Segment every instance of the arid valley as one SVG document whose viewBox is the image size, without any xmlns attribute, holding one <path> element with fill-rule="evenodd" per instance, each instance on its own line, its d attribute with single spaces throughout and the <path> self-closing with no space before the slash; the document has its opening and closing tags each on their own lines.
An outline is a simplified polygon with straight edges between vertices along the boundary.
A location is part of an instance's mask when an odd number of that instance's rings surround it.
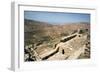
<svg viewBox="0 0 100 73">
<path fill-rule="evenodd" d="M 90 24 L 85 22 L 74 23 L 70 23 L 58 24 L 60 25 L 56 24 L 50 24 L 46 22 L 42 22 L 33 20 L 29 20 L 25 19 L 24 22 L 24 60 L 25 62 L 30 61 L 35 61 L 48 60 L 52 61 L 50 60 L 64 60 L 81 59 L 89 59 L 90 57 L 90 42 L 91 44 L 90 39 Z"/>
</svg>

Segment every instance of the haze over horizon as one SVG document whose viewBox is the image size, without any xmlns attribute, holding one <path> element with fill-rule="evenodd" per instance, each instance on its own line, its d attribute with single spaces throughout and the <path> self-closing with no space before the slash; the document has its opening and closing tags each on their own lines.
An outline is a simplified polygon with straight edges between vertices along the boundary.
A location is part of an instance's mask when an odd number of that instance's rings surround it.
<svg viewBox="0 0 100 73">
<path fill-rule="evenodd" d="M 37 11 L 24 11 L 24 19 L 35 20 L 35 21 L 46 22 L 52 24 L 57 24 L 70 23 L 74 23 L 85 22 L 90 23 L 90 14 L 80 13 L 69 13 L 65 12 L 67 13 L 63 12 L 51 12 Z"/>
</svg>

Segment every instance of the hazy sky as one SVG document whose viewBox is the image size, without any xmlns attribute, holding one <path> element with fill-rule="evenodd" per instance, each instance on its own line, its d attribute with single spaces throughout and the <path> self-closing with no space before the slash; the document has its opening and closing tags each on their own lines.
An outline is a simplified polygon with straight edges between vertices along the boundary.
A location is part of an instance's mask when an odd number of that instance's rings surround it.
<svg viewBox="0 0 100 73">
<path fill-rule="evenodd" d="M 90 22 L 90 14 L 78 13 L 71 13 L 57 12 L 50 12 L 36 11 L 24 11 L 24 18 L 27 19 L 40 21 L 44 22 L 53 23 L 61 24 L 62 23 L 73 23 L 76 22 L 74 23 L 79 22 Z"/>
</svg>

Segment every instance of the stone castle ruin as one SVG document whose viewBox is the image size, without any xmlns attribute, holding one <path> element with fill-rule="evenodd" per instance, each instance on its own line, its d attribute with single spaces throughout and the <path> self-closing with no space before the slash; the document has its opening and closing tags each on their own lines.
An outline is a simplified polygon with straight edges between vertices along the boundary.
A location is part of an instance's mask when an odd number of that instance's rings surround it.
<svg viewBox="0 0 100 73">
<path fill-rule="evenodd" d="M 89 46 L 90 42 L 88 41 L 87 43 L 87 35 L 80 34 L 78 31 L 77 33 L 75 33 L 65 37 L 62 37 L 59 43 L 53 45 L 55 46 L 53 48 L 47 47 L 44 46 L 46 45 L 41 45 L 37 46 L 33 45 L 25 46 L 24 53 L 25 53 L 24 56 L 24 60 L 27 61 L 34 61 L 49 60 L 61 60 L 74 59 L 83 58 L 85 57 L 90 58 L 90 46 L 89 48 L 90 44 Z"/>
</svg>

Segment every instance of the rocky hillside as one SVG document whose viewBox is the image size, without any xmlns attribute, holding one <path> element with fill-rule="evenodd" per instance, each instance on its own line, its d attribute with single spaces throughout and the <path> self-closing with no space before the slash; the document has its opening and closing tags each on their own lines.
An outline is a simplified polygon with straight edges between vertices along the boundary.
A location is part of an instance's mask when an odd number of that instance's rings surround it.
<svg viewBox="0 0 100 73">
<path fill-rule="evenodd" d="M 54 50 L 54 52 L 52 55 L 56 52 L 58 52 L 58 49 L 56 50 L 53 49 L 55 49 L 57 45 L 58 44 L 62 42 L 61 39 L 68 36 L 72 35 L 76 33 L 82 34 L 82 37 L 87 36 L 87 38 L 85 38 L 85 41 L 81 39 L 77 39 L 77 38 L 71 42 L 69 43 L 73 43 L 68 45 L 73 46 L 72 48 L 77 49 L 74 47 L 79 47 L 80 45 L 79 46 L 76 44 L 82 44 L 77 42 L 80 41 L 84 41 L 84 43 L 87 43 L 86 46 L 88 47 L 85 51 L 85 55 L 84 53 L 82 54 L 81 55 L 79 54 L 80 50 L 79 50 L 78 54 L 81 56 L 78 57 L 79 59 L 84 58 L 90 58 L 90 24 L 85 22 L 76 23 L 72 23 L 68 24 L 69 23 L 59 24 L 51 24 L 44 22 L 37 21 L 33 20 L 29 20 L 25 19 L 24 26 L 24 42 L 25 46 L 24 44 L 25 48 L 25 62 L 27 59 L 28 58 L 26 57 L 31 58 L 27 60 L 32 60 L 33 60 L 33 59 L 28 56 L 32 56 L 33 58 L 33 55 L 32 54 L 35 53 L 34 57 L 34 59 L 35 61 L 36 59 L 35 57 L 38 57 L 38 61 L 39 60 L 42 60 L 39 57 L 43 55 L 42 54 L 46 53 L 47 54 L 50 52 L 48 51 L 52 51 Z M 53 55 L 55 56 L 53 57 L 58 57 L 59 53 L 56 55 L 58 56 Z M 61 46 L 61 49 L 63 46 L 67 46 L 68 44 Z M 76 56 L 73 56 L 70 58 L 74 57 Z M 66 56 L 65 54 L 64 59 Z M 76 43 L 73 42 L 77 41 L 76 42 Z M 66 50 L 66 49 L 67 48 L 63 49 Z M 65 51 L 68 52 L 68 51 L 69 50 Z M 44 58 L 47 59 L 47 58 L 48 57 Z M 66 43 L 68 43 L 67 41 Z M 84 46 L 86 44 L 83 45 Z M 82 47 L 82 45 L 80 46 Z M 50 59 L 52 59 L 51 57 Z M 27 49 L 29 50 L 26 50 Z M 31 52 L 32 50 L 32 53 Z M 71 52 L 70 53 L 71 55 Z M 77 52 L 76 53 L 77 55 Z"/>
<path fill-rule="evenodd" d="M 60 25 L 54 24 L 50 24 L 43 22 L 36 21 L 32 20 L 25 20 L 24 30 L 25 36 L 25 44 L 29 44 L 38 42 L 42 41 L 40 42 L 46 41 L 47 42 L 51 40 L 53 40 L 57 38 L 60 38 L 64 36 L 67 36 L 76 32 L 77 32 L 78 29 L 81 29 L 85 31 L 85 30 L 89 30 L 90 31 L 89 27 L 90 29 L 90 27 L 88 23 L 79 23 L 65 24 L 58 24 Z"/>
</svg>

